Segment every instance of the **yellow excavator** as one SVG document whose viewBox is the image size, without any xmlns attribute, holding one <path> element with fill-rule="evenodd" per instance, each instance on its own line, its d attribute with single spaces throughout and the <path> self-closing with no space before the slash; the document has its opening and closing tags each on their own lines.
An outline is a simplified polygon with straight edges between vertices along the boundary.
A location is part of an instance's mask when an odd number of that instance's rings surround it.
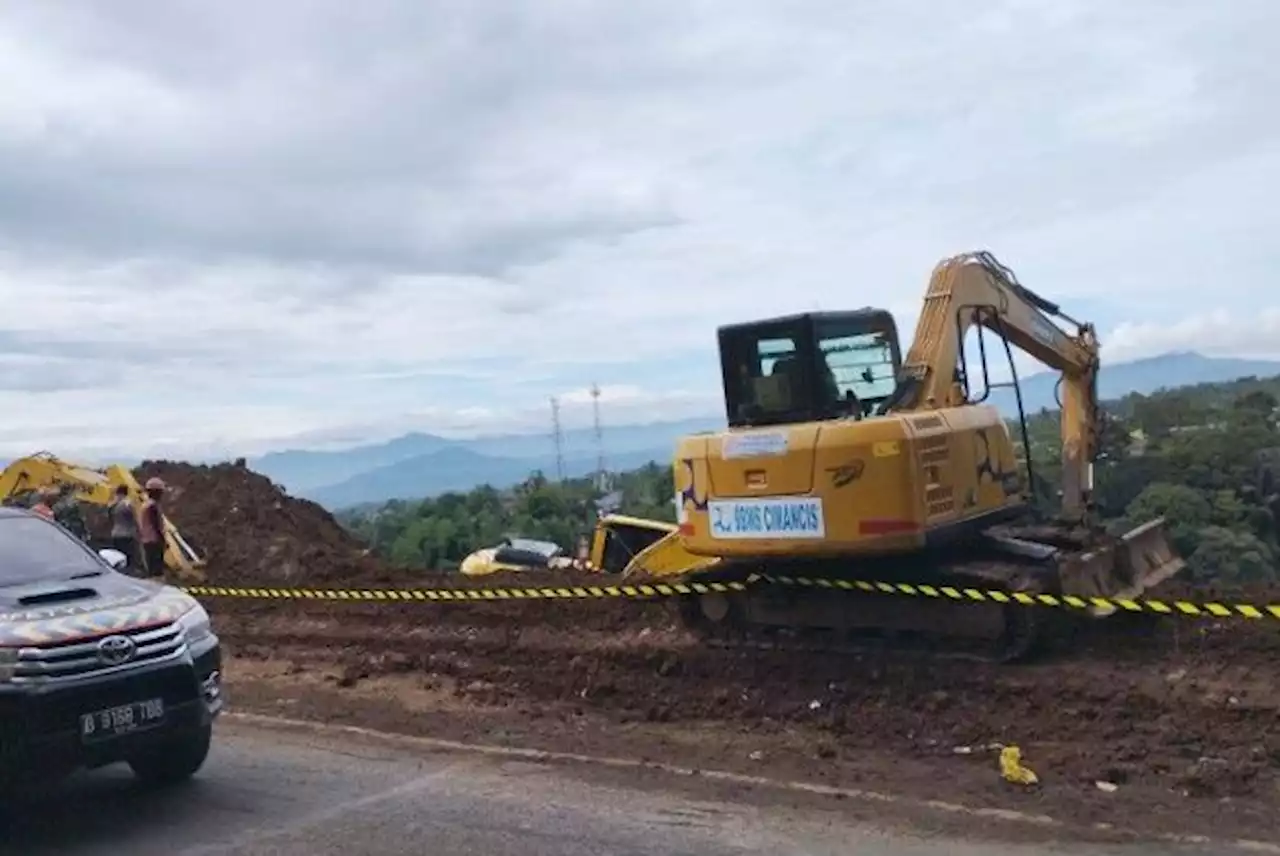
<svg viewBox="0 0 1280 856">
<path fill-rule="evenodd" d="M 105 507 L 113 500 L 117 486 L 123 484 L 128 488 L 130 500 L 139 514 L 145 498 L 141 487 L 129 469 L 119 465 L 96 469 L 66 462 L 47 452 L 40 452 L 11 462 L 0 474 L 0 503 L 20 502 L 24 497 L 46 490 L 54 490 L 66 494 L 74 501 Z M 204 581 L 205 560 L 183 537 L 167 515 L 164 519 L 166 547 L 165 564 L 186 584 L 197 584 Z"/>
<path fill-rule="evenodd" d="M 902 360 L 895 319 L 880 309 L 800 314 L 720 327 L 718 337 L 728 430 L 682 438 L 674 459 L 676 524 L 607 515 L 598 522 L 592 544 L 592 566 L 629 577 L 677 581 L 746 581 L 756 576 L 811 581 L 804 585 L 750 585 L 740 592 L 693 594 L 680 604 L 685 622 L 708 636 L 804 632 L 922 636 L 948 650 L 1000 661 L 1026 659 L 1049 639 L 1059 610 L 968 598 L 895 596 L 830 585 L 840 579 L 1077 596 L 1134 597 L 1170 578 L 1185 565 L 1171 550 L 1159 519 L 1118 537 L 1107 536 L 1095 516 L 1090 494 L 1104 416 L 1097 397 L 1099 345 L 1095 330 L 1024 286 L 988 252 L 975 252 L 943 260 L 932 272 L 913 343 Z M 1059 373 L 1062 459 L 1061 507 L 1049 516 L 1035 512 L 1030 455 L 1020 462 L 1007 420 L 986 400 L 992 388 L 986 339 L 994 333 L 1012 374 L 1023 449 L 1030 449 L 1012 349 L 1019 349 Z M 977 356 L 966 359 L 966 334 L 976 330 Z M 1112 611 L 1101 605 L 1090 612 L 1100 618 Z"/>
</svg>

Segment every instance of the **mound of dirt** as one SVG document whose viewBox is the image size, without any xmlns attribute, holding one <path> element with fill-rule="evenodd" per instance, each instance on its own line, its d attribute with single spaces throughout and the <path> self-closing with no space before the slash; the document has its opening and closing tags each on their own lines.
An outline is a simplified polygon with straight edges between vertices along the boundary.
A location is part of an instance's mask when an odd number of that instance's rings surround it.
<svg viewBox="0 0 1280 856">
<path fill-rule="evenodd" d="M 210 584 L 276 586 L 360 584 L 371 585 L 393 581 L 394 574 L 373 556 L 322 507 L 310 501 L 291 497 L 266 477 L 237 463 L 198 465 L 166 461 L 144 461 L 134 472 L 140 481 L 156 475 L 169 487 L 165 510 L 187 541 L 208 560 L 207 576 Z"/>
<path fill-rule="evenodd" d="M 207 578 L 211 585 L 297 587 L 378 587 L 382 586 L 472 588 L 582 585 L 584 576 L 574 571 L 539 571 L 472 578 L 455 573 L 397 568 L 370 554 L 367 546 L 340 525 L 330 513 L 314 502 L 292 497 L 266 477 L 238 463 L 199 465 L 167 461 L 146 461 L 134 471 L 140 481 L 158 475 L 169 488 L 165 510 L 187 541 L 208 561 Z"/>
</svg>

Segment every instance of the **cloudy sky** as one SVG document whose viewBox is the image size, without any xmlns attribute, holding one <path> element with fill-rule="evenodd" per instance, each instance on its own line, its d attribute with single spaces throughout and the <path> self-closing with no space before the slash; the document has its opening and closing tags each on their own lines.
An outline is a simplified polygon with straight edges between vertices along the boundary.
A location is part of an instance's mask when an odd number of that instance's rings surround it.
<svg viewBox="0 0 1280 856">
<path fill-rule="evenodd" d="M 95 2 L 0 0 L 0 441 L 0 452 L 110 450 L 199 454 L 382 436 L 413 428 L 460 433 L 546 428 L 549 394 L 564 396 L 566 422 L 586 419 L 586 385 L 599 381 L 612 422 L 716 412 L 715 325 L 806 308 L 890 307 L 908 336 L 930 269 L 942 256 L 989 247 L 1029 285 L 1099 324 L 1110 361 L 1176 349 L 1280 357 L 1280 295 L 1276 294 L 1280 121 L 1270 99 L 1280 88 L 1274 45 L 1280 5 L 1263 0 L 1210 4 L 1178 0 L 929 0 L 646 0 L 642 4 L 560 0 L 330 0 Z"/>
</svg>

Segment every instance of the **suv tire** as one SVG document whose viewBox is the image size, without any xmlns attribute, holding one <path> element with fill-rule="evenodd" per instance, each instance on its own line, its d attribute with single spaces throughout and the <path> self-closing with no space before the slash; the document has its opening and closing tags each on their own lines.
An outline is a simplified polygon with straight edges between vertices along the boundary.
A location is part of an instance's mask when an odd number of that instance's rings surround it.
<svg viewBox="0 0 1280 856">
<path fill-rule="evenodd" d="M 212 739 L 212 723 L 185 734 L 178 740 L 168 741 L 154 749 L 130 758 L 128 762 L 135 775 L 146 784 L 164 786 L 178 784 L 192 777 L 204 764 L 210 750 Z"/>
</svg>

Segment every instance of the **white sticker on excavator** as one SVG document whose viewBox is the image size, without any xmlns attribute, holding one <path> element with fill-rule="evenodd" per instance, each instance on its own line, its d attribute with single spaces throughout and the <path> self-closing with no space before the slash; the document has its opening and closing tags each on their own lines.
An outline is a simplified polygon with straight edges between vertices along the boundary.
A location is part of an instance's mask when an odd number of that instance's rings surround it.
<svg viewBox="0 0 1280 856">
<path fill-rule="evenodd" d="M 825 524 L 821 498 L 794 497 L 790 498 L 768 498 L 737 500 L 714 500 L 709 503 L 710 530 L 713 538 L 728 539 L 799 539 L 822 538 L 825 534 Z"/>
<path fill-rule="evenodd" d="M 788 447 L 788 438 L 786 432 L 771 432 L 767 433 L 732 434 L 723 440 L 722 457 L 726 459 L 777 456 L 786 454 Z"/>
</svg>

